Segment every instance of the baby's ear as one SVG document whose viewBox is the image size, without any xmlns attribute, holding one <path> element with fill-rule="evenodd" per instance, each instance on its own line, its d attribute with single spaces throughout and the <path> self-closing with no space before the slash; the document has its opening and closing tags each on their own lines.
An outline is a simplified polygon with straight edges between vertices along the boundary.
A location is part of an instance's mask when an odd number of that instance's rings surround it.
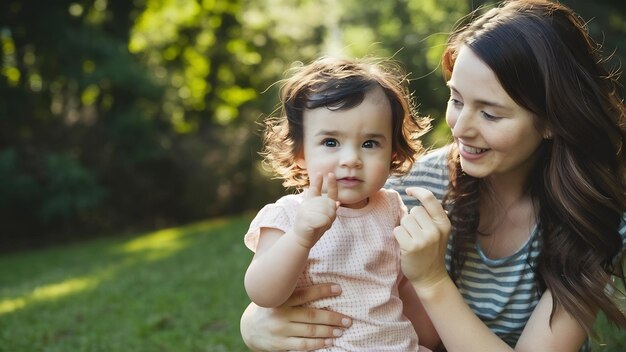
<svg viewBox="0 0 626 352">
<path fill-rule="evenodd" d="M 389 166 L 389 171 L 391 172 L 393 170 L 394 166 L 394 164 L 397 164 L 397 158 L 398 154 L 397 152 L 393 152 L 391 156 L 391 158 Z"/>
<path fill-rule="evenodd" d="M 397 152 L 393 152 L 391 156 L 391 164 L 392 164 L 397 160 L 398 154 Z"/>
<path fill-rule="evenodd" d="M 297 156 L 295 160 L 296 165 L 301 169 L 306 170 L 306 162 L 303 155 L 299 155 L 301 156 Z"/>
</svg>

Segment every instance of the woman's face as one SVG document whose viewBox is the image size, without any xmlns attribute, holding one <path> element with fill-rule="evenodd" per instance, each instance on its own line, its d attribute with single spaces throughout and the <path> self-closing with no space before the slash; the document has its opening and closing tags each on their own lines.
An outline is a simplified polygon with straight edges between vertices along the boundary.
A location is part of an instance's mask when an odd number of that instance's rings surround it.
<svg viewBox="0 0 626 352">
<path fill-rule="evenodd" d="M 535 162 L 535 153 L 543 138 L 541 132 L 537 129 L 534 114 L 514 102 L 502 87 L 493 71 L 467 46 L 463 46 L 459 52 L 448 84 L 451 94 L 446 113 L 446 119 L 459 150 L 462 170 L 470 175 L 478 178 L 491 177 L 506 177 L 525 178 Z"/>
</svg>

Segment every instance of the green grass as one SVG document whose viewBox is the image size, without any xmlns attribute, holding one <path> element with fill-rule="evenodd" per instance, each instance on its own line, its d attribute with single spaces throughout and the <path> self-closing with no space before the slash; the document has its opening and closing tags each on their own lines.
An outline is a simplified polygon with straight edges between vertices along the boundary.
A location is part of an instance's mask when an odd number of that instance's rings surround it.
<svg viewBox="0 0 626 352">
<path fill-rule="evenodd" d="M 231 219 L 215 220 L 129 237 L 97 240 L 81 244 L 23 253 L 17 253 L 0 257 L 0 351 L 218 351 L 247 351 L 239 335 L 239 318 L 248 301 L 243 286 L 243 275 L 252 255 L 241 240 L 251 218 L 237 217 Z"/>
<path fill-rule="evenodd" d="M 248 301 L 243 286 L 243 275 L 252 255 L 243 243 L 243 235 L 251 218 L 242 216 L 203 222 L 187 226 L 131 236 L 95 240 L 79 244 L 0 256 L 0 351 L 20 352 L 43 351 L 49 352 L 64 351 L 247 351 L 239 336 L 239 318 Z M 594 351 L 626 351 L 626 338 L 625 333 L 609 326 L 601 316 L 596 324 L 600 343 L 594 340 Z"/>
</svg>

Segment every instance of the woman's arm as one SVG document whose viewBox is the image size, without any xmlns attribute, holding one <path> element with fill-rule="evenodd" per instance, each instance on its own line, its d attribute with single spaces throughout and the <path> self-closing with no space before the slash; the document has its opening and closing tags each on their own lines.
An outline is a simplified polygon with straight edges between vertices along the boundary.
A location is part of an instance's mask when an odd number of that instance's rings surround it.
<svg viewBox="0 0 626 352">
<path fill-rule="evenodd" d="M 401 247 L 403 271 L 412 284 L 423 306 L 434 325 L 443 343 L 449 352 L 460 351 L 509 351 L 513 350 L 484 324 L 467 305 L 457 288 L 446 272 L 444 263 L 445 249 L 450 229 L 450 224 L 444 211 L 440 204 L 431 193 L 424 189 L 413 188 L 406 191 L 421 202 L 422 206 L 413 208 L 408 216 L 403 217 L 400 226 L 395 229 L 394 233 Z M 535 309 L 515 349 L 521 351 L 578 351 L 586 336 L 583 328 L 568 313 L 557 309 L 550 325 L 550 315 L 552 308 L 551 293 L 546 292 Z"/>
<path fill-rule="evenodd" d="M 328 283 L 296 289 L 288 300 L 282 305 L 276 308 L 264 308 L 250 304 L 242 315 L 240 326 L 241 335 L 246 345 L 254 351 L 311 350 L 331 346 L 334 338 L 340 336 L 345 328 L 349 327 L 352 322 L 350 318 L 342 314 L 321 309 L 307 308 L 298 306 L 318 299 L 336 296 L 341 294 L 341 288 L 337 285 Z"/>
<path fill-rule="evenodd" d="M 444 344 L 449 352 L 458 351 L 509 351 L 513 350 L 488 328 L 474 313 L 464 301 L 453 282 L 448 278 L 431 287 L 420 287 L 416 288 L 419 297 L 426 310 L 433 322 Z M 552 300 L 551 293 L 546 291 L 532 314 L 514 350 L 519 351 L 578 351 L 586 339 L 586 333 L 583 327 L 570 315 L 562 309 L 557 309 L 550 325 L 550 315 L 552 308 Z"/>
<path fill-rule="evenodd" d="M 440 344 L 440 339 L 434 327 L 410 282 L 403 276 L 399 284 L 399 296 L 403 303 L 403 314 L 411 321 L 418 336 L 419 344 L 433 350 Z"/>
<path fill-rule="evenodd" d="M 448 352 L 463 351 L 471 352 L 475 351 L 486 352 L 492 351 L 496 352 L 513 351 L 508 345 L 493 333 L 487 327 L 474 313 L 465 302 L 451 279 L 448 277 L 431 286 L 414 285 L 417 294 Z M 545 350 L 540 348 L 536 350 Z"/>
<path fill-rule="evenodd" d="M 537 351 L 540 345 L 542 349 L 553 351 L 578 351 L 587 337 L 586 332 L 581 324 L 573 317 L 562 308 L 556 310 L 550 324 L 550 316 L 553 306 L 552 295 L 550 291 L 545 291 L 526 325 L 524 330 L 516 346 L 516 350 L 523 351 Z"/>
</svg>

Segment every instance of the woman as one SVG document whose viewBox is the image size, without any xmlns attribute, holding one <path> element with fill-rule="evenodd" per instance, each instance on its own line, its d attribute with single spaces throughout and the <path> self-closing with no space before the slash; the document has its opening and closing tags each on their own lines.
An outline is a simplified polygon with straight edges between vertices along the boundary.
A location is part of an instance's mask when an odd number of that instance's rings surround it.
<svg viewBox="0 0 626 352">
<path fill-rule="evenodd" d="M 626 191 L 624 142 L 626 138 L 626 109 L 617 95 L 615 78 L 602 67 L 597 47 L 588 35 L 583 21 L 571 10 L 559 4 L 544 1 L 518 0 L 503 3 L 452 34 L 441 61 L 451 93 L 446 115 L 455 142 L 420 159 L 407 179 L 391 180 L 388 185 L 402 192 L 411 185 L 404 203 L 410 206 L 420 202 L 394 231 L 402 251 L 402 269 L 415 288 L 421 305 L 437 330 L 433 338 L 450 351 L 529 350 L 576 351 L 582 348 L 598 310 L 604 312 L 611 321 L 626 329 L 626 319 L 611 298 L 615 294 L 610 275 L 624 276 L 619 263 L 626 240 L 626 225 L 623 220 Z M 341 327 L 342 315 L 291 307 L 312 298 L 323 297 L 333 286 L 325 284 L 297 294 L 287 304 L 272 312 L 251 307 L 242 318 L 242 334 L 250 347 L 262 349 L 316 348 L 331 342 L 332 333 Z M 418 330 L 421 343 L 431 333 Z M 448 215 L 437 200 L 442 199 Z"/>
</svg>

